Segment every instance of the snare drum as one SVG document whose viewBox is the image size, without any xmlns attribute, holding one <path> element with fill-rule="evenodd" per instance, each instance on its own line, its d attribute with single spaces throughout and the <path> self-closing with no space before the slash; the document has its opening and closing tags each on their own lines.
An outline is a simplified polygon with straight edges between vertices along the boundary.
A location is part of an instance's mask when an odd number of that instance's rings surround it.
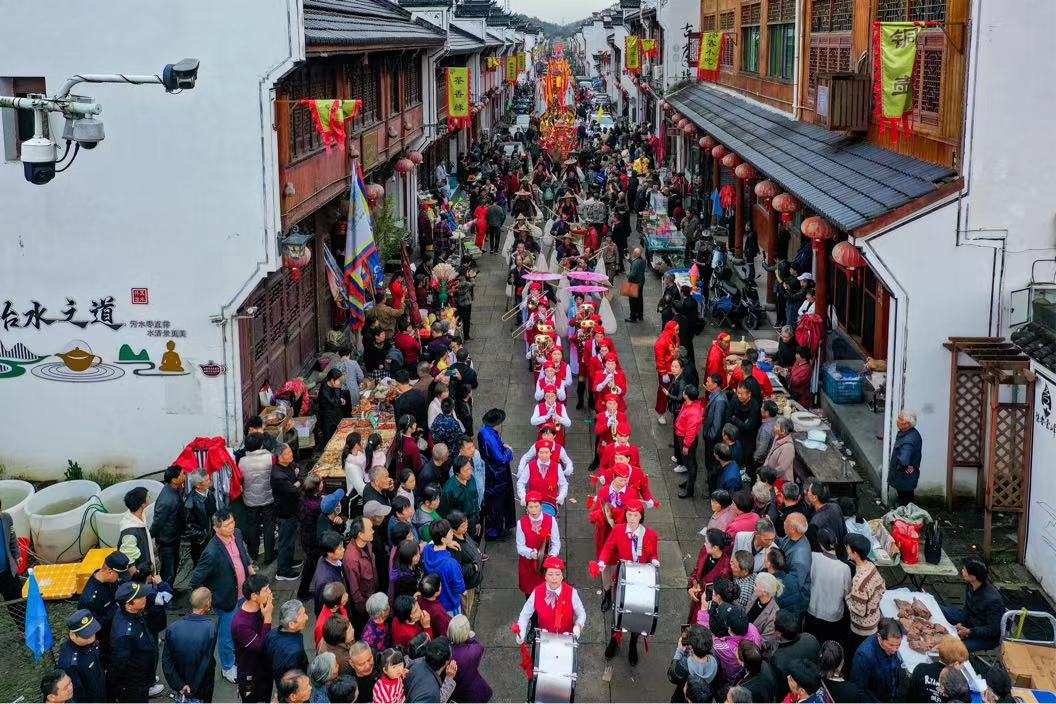
<svg viewBox="0 0 1056 704">
<path fill-rule="evenodd" d="M 548 502 L 543 502 L 541 506 L 542 512 L 555 518 L 558 516 L 558 510 L 556 505 Z"/>
<path fill-rule="evenodd" d="M 651 564 L 645 564 L 622 561 L 617 575 L 614 601 L 612 629 L 645 635 L 652 635 L 656 630 L 660 606 L 659 570 Z"/>
<path fill-rule="evenodd" d="M 556 634 L 539 630 L 533 648 L 533 676 L 529 683 L 527 702 L 554 703 L 574 702 L 576 681 L 578 670 L 578 642 L 572 634 Z"/>
</svg>

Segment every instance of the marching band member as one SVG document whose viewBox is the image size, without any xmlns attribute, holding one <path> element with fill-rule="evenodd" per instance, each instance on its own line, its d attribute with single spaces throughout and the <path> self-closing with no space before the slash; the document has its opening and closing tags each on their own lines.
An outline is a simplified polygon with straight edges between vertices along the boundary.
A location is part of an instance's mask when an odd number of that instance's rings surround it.
<svg viewBox="0 0 1056 704">
<path fill-rule="evenodd" d="M 594 476 L 597 482 L 603 485 L 612 482 L 616 465 L 627 464 L 630 468 L 630 473 L 627 484 L 639 494 L 647 508 L 654 508 L 654 502 L 649 483 L 649 478 L 639 464 L 631 463 L 631 457 L 633 448 L 629 446 L 613 445 L 614 464 L 609 467 L 601 470 Z"/>
<path fill-rule="evenodd" d="M 608 611 L 612 606 L 612 590 L 615 570 L 610 568 L 621 561 L 652 565 L 659 568 L 658 534 L 655 530 L 642 524 L 644 513 L 643 503 L 639 500 L 627 500 L 624 513 L 625 523 L 617 526 L 610 532 L 596 563 L 591 565 L 591 573 L 596 576 L 601 574 L 605 591 L 602 606 L 602 612 Z M 632 667 L 638 663 L 637 644 L 639 633 L 631 633 L 628 657 Z M 605 651 L 605 659 L 612 659 L 619 647 L 619 638 L 614 630 Z"/>
<path fill-rule="evenodd" d="M 599 467 L 602 471 L 611 470 L 612 465 L 616 463 L 615 454 L 615 447 L 625 448 L 629 459 L 626 463 L 635 466 L 641 467 L 640 453 L 638 447 L 630 445 L 630 439 L 632 432 L 632 425 L 628 422 L 618 423 L 615 434 L 615 442 L 604 446 L 599 453 L 600 462 Z"/>
<path fill-rule="evenodd" d="M 610 532 L 616 526 L 625 522 L 624 515 L 627 503 L 641 498 L 637 491 L 629 486 L 630 467 L 626 465 L 615 465 L 612 481 L 599 487 L 596 496 L 592 497 L 590 519 L 595 524 L 594 534 L 596 555 L 600 556 Z"/>
<path fill-rule="evenodd" d="M 536 458 L 518 468 L 516 489 L 518 498 L 521 504 L 525 506 L 527 493 L 538 492 L 544 501 L 556 507 L 563 504 L 568 492 L 567 479 L 558 464 L 553 460 L 554 442 L 541 440 L 535 443 Z"/>
<path fill-rule="evenodd" d="M 578 638 L 586 624 L 586 612 L 577 590 L 564 581 L 565 563 L 560 558 L 552 556 L 545 559 L 543 566 L 545 570 L 544 582 L 536 587 L 526 601 L 518 617 L 517 630 L 517 640 L 519 644 L 524 642 L 530 621 L 534 615 L 541 630 L 557 634 L 570 632 Z"/>
<path fill-rule="evenodd" d="M 580 327 L 586 327 L 593 335 L 583 341 L 579 361 L 579 384 L 577 388 L 577 409 L 583 408 L 584 392 L 591 377 L 591 366 L 593 358 L 597 354 L 599 346 L 606 340 L 606 334 L 604 329 L 598 322 L 588 326 L 585 320 Z M 591 397 L 591 406 L 593 402 Z"/>
<path fill-rule="evenodd" d="M 544 334 L 540 333 L 535 335 L 534 340 L 529 346 L 525 355 L 529 362 L 530 371 L 541 374 L 543 366 L 547 360 L 549 352 L 552 347 L 552 339 Z"/>
<path fill-rule="evenodd" d="M 558 442 L 564 447 L 565 441 L 565 428 L 571 427 L 571 420 L 568 415 L 565 405 L 558 400 L 558 389 L 554 385 L 544 388 L 543 400 L 535 408 L 531 420 L 532 426 L 538 426 L 550 420 L 562 426 L 558 431 Z"/>
<path fill-rule="evenodd" d="M 554 347 L 550 352 L 550 357 L 549 361 L 554 364 L 557 371 L 556 376 L 559 385 L 566 387 L 570 387 L 573 382 L 572 372 L 568 363 L 564 361 L 564 350 L 560 347 Z"/>
<path fill-rule="evenodd" d="M 552 557 L 560 555 L 561 542 L 558 524 L 554 517 L 542 512 L 543 495 L 535 491 L 529 491 L 526 496 L 527 513 L 517 522 L 516 540 L 518 559 L 518 582 L 520 590 L 527 598 L 543 581 L 538 562 L 540 550 Z"/>
<path fill-rule="evenodd" d="M 551 456 L 556 458 L 561 467 L 566 478 L 571 478 L 574 468 L 572 461 L 562 444 L 557 442 L 557 425 L 548 422 L 540 426 L 538 440 L 553 442 L 554 446 Z M 518 477 L 529 462 L 537 457 L 537 453 L 534 443 L 522 457 L 518 466 Z"/>
<path fill-rule="evenodd" d="M 562 380 L 558 377 L 558 366 L 552 361 L 548 360 L 542 364 L 542 369 L 537 379 L 535 393 L 534 397 L 537 402 L 543 400 L 545 388 L 553 386 L 557 389 L 557 399 L 563 402 L 566 400 L 566 392 L 565 385 Z"/>
<path fill-rule="evenodd" d="M 591 386 L 596 396 L 599 400 L 596 405 L 597 410 L 601 409 L 600 397 L 602 393 L 606 392 L 618 398 L 618 407 L 620 411 L 626 411 L 626 402 L 624 396 L 628 388 L 626 376 L 622 369 L 618 369 L 618 358 L 615 353 L 611 352 L 605 356 L 602 369 L 592 377 Z"/>
<path fill-rule="evenodd" d="M 595 436 L 595 454 L 589 470 L 593 472 L 600 465 L 600 453 L 609 445 L 615 443 L 620 424 L 629 424 L 626 414 L 619 409 L 620 397 L 607 394 L 601 397 L 605 408 L 595 416 L 594 432 Z"/>
</svg>

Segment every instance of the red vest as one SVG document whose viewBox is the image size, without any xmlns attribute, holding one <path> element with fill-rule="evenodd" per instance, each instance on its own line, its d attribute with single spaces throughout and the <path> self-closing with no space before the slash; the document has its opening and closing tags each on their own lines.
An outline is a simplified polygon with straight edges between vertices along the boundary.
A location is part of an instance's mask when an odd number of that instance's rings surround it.
<svg viewBox="0 0 1056 704">
<path fill-rule="evenodd" d="M 575 615 L 572 600 L 573 587 L 566 583 L 562 583 L 555 608 L 550 607 L 546 602 L 547 586 L 545 582 L 535 588 L 533 596 L 538 628 L 553 633 L 562 633 L 571 632 L 575 622 Z"/>
<path fill-rule="evenodd" d="M 545 477 L 543 477 L 539 470 L 538 460 L 532 460 L 529 464 L 529 474 L 526 493 L 536 491 L 542 494 L 544 502 L 552 504 L 556 506 L 559 488 L 559 481 L 558 474 L 561 470 L 559 463 L 554 461 L 552 456 Z"/>
<path fill-rule="evenodd" d="M 553 517 L 543 513 L 539 534 L 532 529 L 531 520 L 527 514 L 519 520 L 519 528 L 524 538 L 525 546 L 533 550 L 539 550 L 542 546 L 544 536 L 553 534 Z M 537 567 L 537 561 L 519 557 L 518 566 L 518 581 L 521 592 L 528 595 L 544 580 Z"/>
</svg>

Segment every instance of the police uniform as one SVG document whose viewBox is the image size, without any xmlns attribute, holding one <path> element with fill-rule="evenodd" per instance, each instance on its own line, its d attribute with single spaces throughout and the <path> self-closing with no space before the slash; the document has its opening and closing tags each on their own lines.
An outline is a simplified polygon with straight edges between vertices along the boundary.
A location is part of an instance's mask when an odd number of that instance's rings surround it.
<svg viewBox="0 0 1056 704">
<path fill-rule="evenodd" d="M 73 685 L 73 702 L 106 702 L 106 677 L 101 658 L 100 645 L 95 641 L 85 646 L 78 645 L 68 638 L 62 645 L 57 665 L 61 669 L 71 678 Z M 88 609 L 81 609 L 72 613 L 67 622 L 69 632 L 84 639 L 100 633 L 103 629 L 98 621 Z"/>
<path fill-rule="evenodd" d="M 97 573 L 93 573 L 89 578 L 79 598 L 78 608 L 89 610 L 101 628 L 97 635 L 97 640 L 100 646 L 100 653 L 104 666 L 108 663 L 110 627 L 114 616 L 118 609 L 116 598 L 116 592 L 120 582 L 110 583 L 97 579 Z M 118 573 L 120 580 L 126 576 L 129 563 L 128 557 L 116 551 L 108 556 L 105 561 L 106 567 Z"/>
<path fill-rule="evenodd" d="M 149 700 L 149 690 L 154 683 L 158 660 L 158 645 L 156 636 L 147 625 L 144 619 L 145 610 L 138 614 L 129 614 L 123 606 L 140 598 L 153 599 L 155 592 L 152 586 L 127 582 L 120 585 L 116 597 L 122 607 L 114 616 L 110 631 L 110 668 L 108 674 L 109 702 L 145 702 Z"/>
</svg>

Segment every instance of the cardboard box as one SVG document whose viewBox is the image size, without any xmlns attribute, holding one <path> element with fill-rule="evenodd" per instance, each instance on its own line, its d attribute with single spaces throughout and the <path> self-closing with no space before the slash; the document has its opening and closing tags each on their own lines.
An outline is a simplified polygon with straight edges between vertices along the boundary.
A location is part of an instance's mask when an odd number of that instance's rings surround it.
<svg viewBox="0 0 1056 704">
<path fill-rule="evenodd" d="M 1052 691 L 1056 680 L 1056 647 L 1050 646 L 1029 644 L 1005 640 L 1002 644 L 1002 660 L 1012 679 L 1014 686 Z"/>
</svg>

